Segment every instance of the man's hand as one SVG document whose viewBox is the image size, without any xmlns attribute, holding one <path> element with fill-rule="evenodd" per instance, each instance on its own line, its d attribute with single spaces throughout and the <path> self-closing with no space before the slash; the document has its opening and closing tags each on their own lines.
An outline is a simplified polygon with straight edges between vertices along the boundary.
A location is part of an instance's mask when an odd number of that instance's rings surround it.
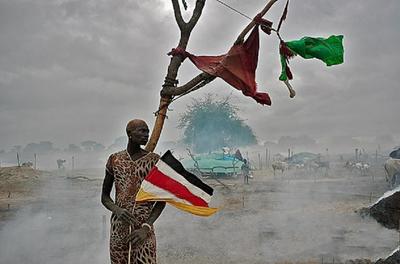
<svg viewBox="0 0 400 264">
<path fill-rule="evenodd" d="M 134 221 L 134 217 L 133 216 L 128 210 L 121 208 L 117 208 L 114 212 L 119 220 L 125 221 L 125 222 L 133 225 Z"/>
<path fill-rule="evenodd" d="M 150 231 L 150 229 L 148 227 L 144 226 L 137 230 L 135 230 L 128 236 L 127 243 L 131 242 L 133 244 L 141 245 L 145 240 L 146 239 L 148 234 Z"/>
</svg>

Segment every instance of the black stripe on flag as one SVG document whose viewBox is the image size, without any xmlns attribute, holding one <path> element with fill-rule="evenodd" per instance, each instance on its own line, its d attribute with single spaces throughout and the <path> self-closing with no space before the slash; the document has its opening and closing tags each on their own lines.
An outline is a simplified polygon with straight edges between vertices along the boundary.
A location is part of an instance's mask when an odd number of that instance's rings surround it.
<svg viewBox="0 0 400 264">
<path fill-rule="evenodd" d="M 196 186 L 211 196 L 213 193 L 213 189 L 209 186 L 200 180 L 198 177 L 191 173 L 186 170 L 183 166 L 172 154 L 170 150 L 168 150 L 160 159 L 164 162 L 179 174 L 183 176 L 187 181 Z"/>
</svg>

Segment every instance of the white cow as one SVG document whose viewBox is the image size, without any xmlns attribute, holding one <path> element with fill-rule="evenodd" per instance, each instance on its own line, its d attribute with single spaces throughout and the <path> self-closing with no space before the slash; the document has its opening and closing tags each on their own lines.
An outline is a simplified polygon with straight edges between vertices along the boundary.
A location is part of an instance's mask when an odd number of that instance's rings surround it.
<svg viewBox="0 0 400 264">
<path fill-rule="evenodd" d="M 370 167 L 370 165 L 368 163 L 364 162 L 358 162 L 354 164 L 355 168 L 359 170 L 362 176 L 363 175 L 367 175 L 369 171 Z"/>
<path fill-rule="evenodd" d="M 276 170 L 280 170 L 282 173 L 286 170 L 288 170 L 288 163 L 283 161 L 274 161 L 272 164 L 273 171 L 274 173 L 274 177 L 275 175 Z"/>
<path fill-rule="evenodd" d="M 349 169 L 352 173 L 354 169 L 355 169 L 361 172 L 359 173 L 364 176 L 368 174 L 370 168 L 370 164 L 369 163 L 360 161 L 358 162 L 351 161 L 347 161 L 344 167 L 348 169 Z"/>
</svg>

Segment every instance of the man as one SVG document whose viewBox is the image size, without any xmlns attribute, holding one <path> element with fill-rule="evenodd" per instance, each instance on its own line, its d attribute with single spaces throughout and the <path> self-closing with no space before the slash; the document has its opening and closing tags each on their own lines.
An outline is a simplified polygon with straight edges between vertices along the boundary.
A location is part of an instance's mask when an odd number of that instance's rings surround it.
<svg viewBox="0 0 400 264">
<path fill-rule="evenodd" d="M 249 184 L 250 168 L 249 164 L 248 163 L 246 158 L 245 160 L 244 158 L 243 163 L 241 167 L 242 174 L 244 177 L 244 182 L 245 184 Z"/>
<path fill-rule="evenodd" d="M 159 158 L 158 154 L 148 152 L 140 147 L 148 142 L 149 130 L 147 124 L 142 120 L 134 119 L 127 124 L 126 131 L 128 138 L 128 142 L 127 149 L 110 155 L 107 163 L 105 176 L 103 184 L 101 200 L 103 205 L 112 212 L 111 221 L 110 246 L 111 264 L 156 264 L 156 241 L 154 231 L 153 224 L 161 213 L 165 206 L 165 202 L 146 202 L 136 203 L 135 198 L 140 188 L 142 182 Z M 115 184 L 115 202 L 111 199 L 110 195 L 113 184 Z"/>
</svg>

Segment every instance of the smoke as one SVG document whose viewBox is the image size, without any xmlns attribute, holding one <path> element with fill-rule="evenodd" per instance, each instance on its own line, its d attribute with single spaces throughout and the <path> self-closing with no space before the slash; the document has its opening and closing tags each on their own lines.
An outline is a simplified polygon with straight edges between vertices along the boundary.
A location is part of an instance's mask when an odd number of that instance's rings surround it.
<svg viewBox="0 0 400 264">
<path fill-rule="evenodd" d="M 188 216 L 170 208 L 159 221 L 159 245 L 160 253 L 163 257 L 174 260 L 170 263 L 258 263 L 285 261 L 320 261 L 324 257 L 326 262 L 331 262 L 334 257 L 337 262 L 349 259 L 362 258 L 375 259 L 391 252 L 397 243 L 398 233 L 383 228 L 372 219 L 363 219 L 353 211 L 368 201 L 369 189 L 380 191 L 382 182 L 372 184 L 364 179 L 353 181 L 336 174 L 333 180 L 325 179 L 318 173 L 316 183 L 313 176 L 301 177 L 293 171 L 288 174 L 280 175 L 275 180 L 262 183 L 262 176 L 255 176 L 258 183 L 252 183 L 248 186 L 240 186 L 229 191 L 218 188 L 215 204 L 223 205 L 221 209 L 213 218 L 205 219 Z"/>
<path fill-rule="evenodd" d="M 212 179 L 207 180 L 215 189 L 212 205 L 221 208 L 215 215 L 207 218 L 196 217 L 168 206 L 155 224 L 159 263 L 260 263 L 286 261 L 320 261 L 323 257 L 325 262 L 340 261 L 357 258 L 366 258 L 375 259 L 386 256 L 397 246 L 398 238 L 397 232 L 383 228 L 373 219 L 361 217 L 353 211 L 369 204 L 371 198 L 378 197 L 385 191 L 385 183 L 382 169 L 376 171 L 374 179 L 347 172 L 340 168 L 339 164 L 333 164 L 336 168 L 329 171 L 327 176 L 320 172 L 291 171 L 278 174 L 274 178 L 270 172 L 256 172 L 248 185 L 243 185 L 240 178 L 225 180 L 228 188 L 221 187 Z M 82 263 L 109 263 L 108 241 L 109 237 L 109 221 L 110 213 L 100 204 L 101 182 L 103 175 L 96 171 L 89 181 L 67 179 L 64 175 L 54 173 L 46 178 L 46 183 L 38 192 L 34 201 L 17 212 L 14 218 L 0 226 L 0 263 L 31 263 L 35 264 Z"/>
<path fill-rule="evenodd" d="M 47 263 L 51 264 L 66 263 L 108 263 L 107 244 L 103 221 L 103 217 L 106 213 L 99 204 L 100 191 L 98 182 L 90 181 L 72 181 L 52 174 L 43 188 L 37 192 L 37 199 L 16 213 L 15 218 L 1 226 L 0 233 L 0 263 L 23 263 L 42 264 Z"/>
</svg>

